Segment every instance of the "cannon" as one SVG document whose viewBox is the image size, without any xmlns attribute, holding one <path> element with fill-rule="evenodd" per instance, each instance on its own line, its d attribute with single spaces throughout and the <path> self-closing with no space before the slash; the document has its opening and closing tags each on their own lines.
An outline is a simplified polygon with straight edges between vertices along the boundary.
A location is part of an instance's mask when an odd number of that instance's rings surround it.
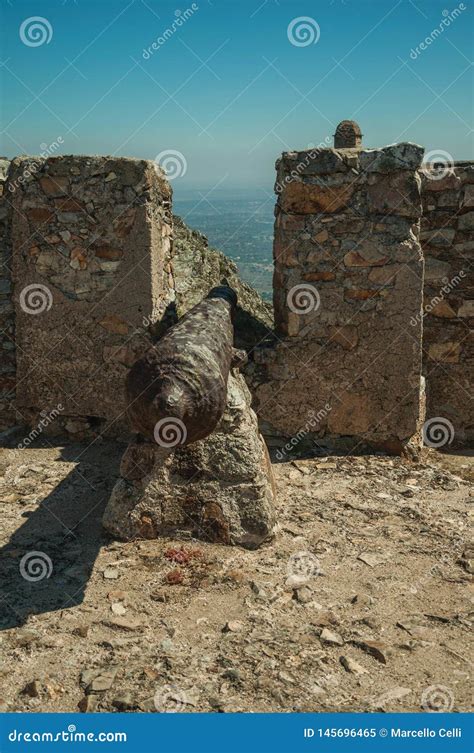
<svg viewBox="0 0 474 753">
<path fill-rule="evenodd" d="M 233 349 L 233 319 L 237 303 L 237 296 L 234 290 L 227 286 L 220 286 L 212 289 L 204 299 L 187 313 L 130 368 L 126 383 L 127 413 L 133 431 L 145 439 L 157 442 L 161 447 L 168 448 L 187 445 L 204 438 L 211 434 L 222 417 L 226 404 L 229 372 L 232 366 L 243 360 L 242 352 Z"/>
</svg>

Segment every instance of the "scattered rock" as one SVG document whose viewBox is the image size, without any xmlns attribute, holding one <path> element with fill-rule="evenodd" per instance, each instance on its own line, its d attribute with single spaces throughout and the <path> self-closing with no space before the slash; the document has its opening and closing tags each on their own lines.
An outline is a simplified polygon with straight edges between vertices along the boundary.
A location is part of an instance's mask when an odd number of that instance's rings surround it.
<svg viewBox="0 0 474 753">
<path fill-rule="evenodd" d="M 87 638 L 90 629 L 90 625 L 88 624 L 83 624 L 85 625 L 80 625 L 73 629 L 73 634 L 79 636 L 83 638 Z"/>
<path fill-rule="evenodd" d="M 380 662 L 386 665 L 387 661 L 387 648 L 382 642 L 376 641 L 354 640 L 353 639 L 352 643 L 364 651 L 372 656 Z"/>
<path fill-rule="evenodd" d="M 112 705 L 120 711 L 124 711 L 134 709 L 138 707 L 138 704 L 134 700 L 131 693 L 125 692 L 115 697 L 112 701 Z"/>
<path fill-rule="evenodd" d="M 377 553 L 367 552 L 363 552 L 356 558 L 371 567 L 374 567 L 385 562 L 386 562 L 387 556 L 382 554 Z"/>
<path fill-rule="evenodd" d="M 223 632 L 241 632 L 243 629 L 243 623 L 239 621 L 235 620 L 231 621 L 229 621 L 224 625 Z"/>
<path fill-rule="evenodd" d="M 23 695 L 27 695 L 33 698 L 36 698 L 40 696 L 41 685 L 38 680 L 33 680 L 25 685 L 25 686 L 21 692 Z"/>
<path fill-rule="evenodd" d="M 324 627 L 320 635 L 320 640 L 324 643 L 341 646 L 344 645 L 344 640 L 339 634 L 332 631 Z"/>
<path fill-rule="evenodd" d="M 117 666 L 114 668 L 110 668 L 104 671 L 103 671 L 92 680 L 88 688 L 92 693 L 103 692 L 109 690 L 112 686 L 116 677 L 118 670 Z"/>
<path fill-rule="evenodd" d="M 350 657 L 342 656 L 340 658 L 340 662 L 347 672 L 358 675 L 363 674 L 368 674 L 368 670 L 367 670 L 361 665 Z"/>
<path fill-rule="evenodd" d="M 118 579 L 119 575 L 119 571 L 115 568 L 111 567 L 107 567 L 104 571 L 102 576 L 106 579 Z"/>
<path fill-rule="evenodd" d="M 91 694 L 85 696 L 79 701 L 78 706 L 79 710 L 83 713 L 92 713 L 97 711 L 100 699 L 100 696 Z"/>
<path fill-rule="evenodd" d="M 130 617 L 118 616 L 114 618 L 109 618 L 102 620 L 102 624 L 115 628 L 116 627 L 120 628 L 124 630 L 133 631 L 142 629 L 143 625 L 142 621 L 138 618 Z"/>
</svg>

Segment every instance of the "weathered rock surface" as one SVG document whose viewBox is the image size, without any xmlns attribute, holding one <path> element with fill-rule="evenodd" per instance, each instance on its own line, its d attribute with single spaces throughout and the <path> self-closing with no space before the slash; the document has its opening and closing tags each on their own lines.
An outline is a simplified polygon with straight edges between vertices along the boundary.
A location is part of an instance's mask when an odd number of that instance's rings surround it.
<svg viewBox="0 0 474 753">
<path fill-rule="evenodd" d="M 222 253 L 210 247 L 206 237 L 198 231 L 190 229 L 179 216 L 173 215 L 173 268 L 177 314 L 181 316 L 200 301 L 212 287 L 225 282 L 236 291 L 238 298 L 238 306 L 234 323 L 236 347 L 250 349 L 262 340 L 273 326 L 273 317 L 272 306 L 261 298 L 257 291 L 240 279 L 237 266 Z"/>
<path fill-rule="evenodd" d="M 172 453 L 152 443 L 130 444 L 122 460 L 121 475 L 113 491 L 104 514 L 103 523 L 107 530 L 122 541 L 137 537 L 154 538 L 163 535 L 189 534 L 205 540 L 254 548 L 272 535 L 274 524 L 274 492 L 271 467 L 265 445 L 258 431 L 257 419 L 250 407 L 250 394 L 241 375 L 229 375 L 228 398 L 224 414 L 215 431 L 205 439 L 183 448 L 177 447 Z"/>
<path fill-rule="evenodd" d="M 421 320 L 423 261 L 419 240 L 421 205 L 419 169 L 423 148 L 406 143 L 378 149 L 325 149 L 286 153 L 277 161 L 274 294 L 275 322 L 279 339 L 274 346 L 262 347 L 254 354 L 258 369 L 254 385 L 255 406 L 266 434 L 274 434 L 297 444 L 313 439 L 324 445 L 372 446 L 390 452 L 416 454 L 420 449 L 424 407 L 421 380 Z"/>
<path fill-rule="evenodd" d="M 474 190 L 474 162 L 459 162 L 449 170 L 445 167 L 440 172 L 433 166 L 425 166 L 421 172 L 423 211 L 421 239 L 425 260 L 425 270 L 423 312 L 423 370 L 427 386 L 427 420 L 444 429 L 438 440 L 440 446 L 465 444 L 474 441 L 474 425 L 473 380 L 474 340 L 471 333 L 474 320 L 474 295 L 472 281 L 472 260 L 474 248 L 470 219 Z"/>
</svg>

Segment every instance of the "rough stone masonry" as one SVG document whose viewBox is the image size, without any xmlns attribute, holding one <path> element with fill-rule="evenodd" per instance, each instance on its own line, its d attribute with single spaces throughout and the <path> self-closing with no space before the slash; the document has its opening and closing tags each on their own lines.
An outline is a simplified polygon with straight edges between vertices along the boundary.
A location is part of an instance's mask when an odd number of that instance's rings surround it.
<svg viewBox="0 0 474 753">
<path fill-rule="evenodd" d="M 0 161 L 0 430 L 20 423 L 35 427 L 40 417 L 56 416 L 45 431 L 65 430 L 74 437 L 95 435 L 128 436 L 123 385 L 130 366 L 150 346 L 149 324 L 159 323 L 173 301 L 180 315 L 225 278 L 240 291 L 237 337 L 255 356 L 244 372 L 265 437 L 281 444 L 295 437 L 301 450 L 304 442 L 360 448 L 367 446 L 398 452 L 417 448 L 423 419 L 422 354 L 427 396 L 427 417 L 448 419 L 453 445 L 473 440 L 472 375 L 474 164 L 454 163 L 440 179 L 437 166 L 420 168 L 422 148 L 408 143 L 373 150 L 362 147 L 360 127 L 348 120 L 335 129 L 338 148 L 285 153 L 278 162 L 274 289 L 276 332 L 268 347 L 253 348 L 266 335 L 268 323 L 257 322 L 258 294 L 240 282 L 226 260 L 207 248 L 205 240 L 178 221 L 173 229 L 170 187 L 153 162 L 120 158 L 67 156 L 46 159 L 27 157 Z M 422 250 L 427 259 L 424 285 Z"/>
<path fill-rule="evenodd" d="M 12 207 L 11 234 L 13 250 L 12 271 L 14 283 L 16 366 L 16 408 L 24 422 L 34 424 L 40 412 L 46 415 L 59 407 L 67 428 L 78 435 L 89 417 L 93 417 L 116 434 L 128 430 L 124 417 L 124 383 L 127 370 L 149 343 L 146 333 L 147 323 L 162 318 L 172 285 L 170 280 L 171 190 L 160 169 L 152 161 L 74 156 L 42 160 L 17 159 L 10 167 L 8 196 Z"/>
<path fill-rule="evenodd" d="M 262 383 L 255 389 L 257 413 L 268 424 L 268 431 L 288 436 L 307 435 L 328 441 L 347 440 L 352 448 L 370 446 L 390 452 L 416 451 L 421 442 L 420 431 L 425 417 L 421 375 L 421 322 L 419 318 L 422 304 L 423 260 L 419 239 L 421 211 L 421 181 L 418 173 L 424 149 L 414 144 L 404 143 L 379 149 L 347 148 L 284 153 L 277 164 L 277 197 L 274 248 L 274 302 L 276 330 L 280 340 L 270 348 L 262 348 L 256 358 L 262 365 Z"/>
<path fill-rule="evenodd" d="M 473 267 L 474 255 L 474 162 L 456 162 L 447 170 L 445 165 L 424 167 L 421 172 L 423 208 L 421 240 L 425 259 L 423 326 L 423 371 L 426 381 L 427 417 L 436 427 L 436 419 L 442 418 L 450 423 L 445 425 L 445 435 L 455 444 L 465 444 L 474 440 L 473 376 L 474 372 L 474 339 L 473 335 L 474 311 Z"/>
</svg>

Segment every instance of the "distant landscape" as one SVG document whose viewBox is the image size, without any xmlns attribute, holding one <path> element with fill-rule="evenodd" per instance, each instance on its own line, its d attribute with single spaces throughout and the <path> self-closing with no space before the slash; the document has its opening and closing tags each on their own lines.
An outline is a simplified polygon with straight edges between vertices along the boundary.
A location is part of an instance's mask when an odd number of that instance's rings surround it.
<svg viewBox="0 0 474 753">
<path fill-rule="evenodd" d="M 254 286 L 267 301 L 272 299 L 272 274 L 273 270 L 272 255 L 274 196 L 267 190 L 256 190 L 252 191 L 236 189 L 213 193 L 205 199 L 206 191 L 190 190 L 181 193 L 175 189 L 174 198 L 174 212 L 182 217 L 188 226 L 201 232 L 207 236 L 210 245 L 219 250 L 236 262 L 243 280 Z"/>
</svg>

